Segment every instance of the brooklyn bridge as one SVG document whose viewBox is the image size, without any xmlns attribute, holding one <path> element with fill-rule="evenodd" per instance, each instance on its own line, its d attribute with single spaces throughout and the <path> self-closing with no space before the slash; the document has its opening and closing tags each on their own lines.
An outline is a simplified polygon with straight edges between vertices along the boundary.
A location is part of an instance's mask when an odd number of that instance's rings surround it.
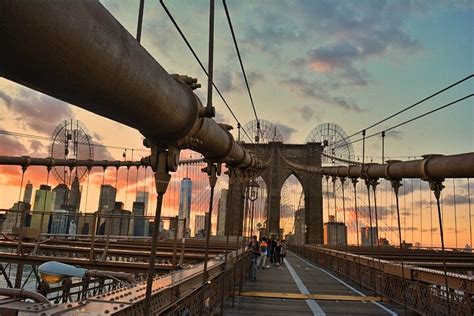
<svg viewBox="0 0 474 316">
<path fill-rule="evenodd" d="M 164 1 L 136 1 L 132 23 L 114 3 L 91 1 L 0 1 L 0 109 L 0 254 L 0 315 L 282 315 L 371 314 L 474 315 L 474 269 L 471 182 L 474 173 L 472 53 L 468 71 L 429 87 L 413 98 L 397 94 L 398 106 L 364 108 L 321 91 L 329 82 L 308 91 L 306 79 L 294 77 L 273 83 L 274 92 L 262 92 L 251 83 L 260 80 L 249 66 L 267 61 L 251 61 L 253 55 L 240 30 L 246 22 L 232 12 L 246 11 L 232 1 L 217 4 L 212 0 L 190 10 L 206 31 L 186 30 L 174 15 L 186 9 Z M 279 122 L 293 114 L 290 105 L 283 108 L 257 101 L 290 85 L 310 97 L 350 112 L 343 120 L 325 113 L 327 121 L 319 120 L 309 107 L 301 107 L 302 113 L 292 128 Z M 150 29 L 158 9 L 167 26 L 153 28 L 153 32 L 168 32 L 205 75 L 205 88 L 191 73 L 171 74 L 163 67 L 173 59 L 172 69 L 180 69 L 176 47 L 163 36 L 154 39 L 167 53 L 151 51 Z M 242 77 L 242 93 L 251 106 L 245 110 L 237 109 L 224 97 L 236 73 Z M 313 50 L 311 70 L 326 74 L 342 64 L 328 64 L 338 53 L 333 50 L 323 66 L 321 50 Z M 219 47 L 224 31 L 238 71 L 227 69 Z M 202 61 L 190 38 L 205 35 L 206 62 Z M 304 141 L 291 136 L 303 123 L 312 124 Z M 458 121 L 441 120 L 437 125 L 422 123 L 436 116 L 456 116 Z M 458 139 L 442 138 L 441 133 L 463 131 Z M 327 78 L 342 75 L 340 85 L 349 73 L 335 72 Z M 400 137 L 409 130 L 422 138 Z M 344 65 L 357 72 L 356 66 L 344 58 Z M 249 114 L 250 120 L 245 124 L 237 118 Z M 116 142 L 110 146 L 99 131 Z M 296 73 L 301 60 L 290 62 Z M 397 44 L 410 42 L 401 35 Z M 356 119 L 370 112 L 371 119 Z M 260 118 L 262 112 L 273 120 Z M 267 73 L 277 71 L 266 66 Z M 428 80 L 421 76 L 413 81 Z"/>
</svg>

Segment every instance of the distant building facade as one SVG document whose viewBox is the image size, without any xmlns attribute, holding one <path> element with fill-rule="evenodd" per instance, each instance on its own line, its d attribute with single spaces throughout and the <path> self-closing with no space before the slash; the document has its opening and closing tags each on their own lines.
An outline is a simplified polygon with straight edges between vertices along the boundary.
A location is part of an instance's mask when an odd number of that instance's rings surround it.
<svg viewBox="0 0 474 316">
<path fill-rule="evenodd" d="M 342 222 L 336 222 L 333 216 L 329 216 L 329 222 L 324 223 L 324 245 L 347 245 L 347 226 Z"/>
<path fill-rule="evenodd" d="M 133 203 L 132 213 L 133 217 L 132 221 L 133 225 L 132 224 L 133 230 L 132 235 L 135 236 L 146 236 L 147 228 L 146 226 L 145 228 L 145 217 L 144 219 L 145 211 L 145 204 L 146 203 L 137 201 Z"/>
<path fill-rule="evenodd" d="M 33 185 L 32 185 L 29 180 L 25 186 L 25 189 L 23 198 L 23 202 L 29 204 L 31 204 L 31 201 L 33 189 Z"/>
<path fill-rule="evenodd" d="M 225 223 L 227 204 L 227 198 L 228 190 L 226 189 L 222 189 L 218 204 L 217 229 L 217 236 L 224 236 L 225 234 Z"/>
<path fill-rule="evenodd" d="M 29 203 L 21 202 L 16 202 L 10 209 L 10 210 L 5 213 L 5 219 L 2 226 L 2 233 L 15 233 L 17 232 L 21 222 L 21 214 L 23 211 L 23 227 L 27 227 L 30 226 L 30 220 L 31 220 L 29 212 L 31 207 Z"/>
<path fill-rule="evenodd" d="M 63 184 L 58 184 L 53 190 L 55 193 L 54 207 L 53 208 L 54 210 L 58 210 L 62 209 L 62 206 L 67 204 L 68 202 L 70 190 L 66 184 L 62 183 Z"/>
<path fill-rule="evenodd" d="M 51 223 L 49 233 L 54 234 L 67 234 L 68 232 L 68 212 L 65 210 L 55 210 L 54 214 L 51 215 Z"/>
<path fill-rule="evenodd" d="M 305 234 L 306 230 L 305 223 L 305 210 L 306 209 L 302 208 L 295 211 L 295 219 L 294 224 L 295 226 L 294 241 L 297 245 L 301 245 L 305 243 Z"/>
<path fill-rule="evenodd" d="M 136 202 L 140 202 L 144 203 L 144 214 L 145 216 L 148 212 L 149 193 L 150 192 L 144 191 L 138 191 L 136 195 Z"/>
<path fill-rule="evenodd" d="M 205 235 L 205 215 L 195 215 L 194 218 L 194 233 L 195 237 L 198 237 L 203 238 Z"/>
<path fill-rule="evenodd" d="M 77 213 L 78 212 L 79 212 L 81 200 L 81 189 L 78 177 L 76 176 L 75 176 L 72 182 L 70 193 L 68 201 L 68 205 L 70 205 L 74 207 L 73 211 Z"/>
<path fill-rule="evenodd" d="M 49 213 L 53 211 L 55 196 L 55 192 L 51 191 L 51 186 L 47 185 L 41 185 L 39 189 L 35 193 L 35 198 L 33 208 L 33 214 L 32 214 L 30 227 L 35 228 L 41 228 L 41 233 L 47 233 L 49 225 L 50 215 Z"/>
<path fill-rule="evenodd" d="M 378 232 L 376 227 L 371 227 L 373 228 L 367 227 L 362 227 L 360 228 L 361 238 L 361 245 L 368 246 L 372 245 L 377 245 L 378 236 Z"/>
<path fill-rule="evenodd" d="M 190 225 L 191 201 L 192 191 L 192 180 L 186 177 L 182 179 L 180 186 L 179 205 L 179 210 L 178 215 L 180 220 L 186 219 L 186 225 L 184 228 L 186 232 L 186 235 L 189 235 L 190 231 L 189 229 Z M 182 231 L 183 227 L 180 224 L 179 231 L 179 236 L 182 236 Z"/>
<path fill-rule="evenodd" d="M 116 188 L 115 188 L 111 185 L 106 184 L 102 184 L 100 190 L 99 201 L 98 210 L 99 212 L 103 212 L 114 209 L 115 205 L 116 193 Z"/>
</svg>

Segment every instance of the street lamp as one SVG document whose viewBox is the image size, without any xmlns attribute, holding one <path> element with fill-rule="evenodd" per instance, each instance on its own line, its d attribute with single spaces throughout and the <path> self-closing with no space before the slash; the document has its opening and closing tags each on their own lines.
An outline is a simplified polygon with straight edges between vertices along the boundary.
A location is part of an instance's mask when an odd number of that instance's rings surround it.
<svg viewBox="0 0 474 316">
<path fill-rule="evenodd" d="M 252 203 L 251 214 L 251 220 L 250 224 L 251 228 L 251 236 L 253 236 L 253 229 L 254 231 L 253 222 L 255 210 L 255 206 L 254 203 L 258 198 L 258 189 L 260 186 L 257 182 L 252 179 L 249 184 L 250 192 L 250 196 L 249 198 Z"/>
<path fill-rule="evenodd" d="M 104 277 L 116 279 L 130 283 L 134 283 L 133 277 L 130 273 L 108 271 L 94 270 L 88 270 L 84 268 L 77 267 L 70 265 L 54 261 L 42 263 L 38 268 L 39 272 L 42 280 L 50 284 L 59 283 L 65 278 L 74 277 L 82 278 L 86 277 Z"/>
</svg>

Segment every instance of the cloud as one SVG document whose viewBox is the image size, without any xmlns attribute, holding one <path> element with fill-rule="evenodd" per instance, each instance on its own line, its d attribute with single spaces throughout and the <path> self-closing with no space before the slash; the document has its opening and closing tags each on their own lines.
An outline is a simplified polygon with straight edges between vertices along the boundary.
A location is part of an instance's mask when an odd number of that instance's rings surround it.
<svg viewBox="0 0 474 316">
<path fill-rule="evenodd" d="M 303 105 L 301 106 L 296 106 L 294 107 L 295 111 L 299 113 L 301 119 L 307 122 L 310 121 L 321 121 L 322 119 L 322 114 L 320 111 L 316 111 L 314 107 L 315 106 Z"/>
<path fill-rule="evenodd" d="M 330 94 L 327 90 L 328 84 L 321 82 L 316 81 L 310 82 L 300 77 L 298 78 L 292 77 L 294 78 L 284 79 L 279 82 L 288 87 L 290 90 L 303 97 L 308 98 L 314 99 L 324 106 L 337 107 L 346 110 L 356 112 L 363 112 L 359 105 L 351 98 L 347 98 L 339 96 L 334 96 Z"/>
<path fill-rule="evenodd" d="M 229 67 L 224 66 L 216 69 L 215 72 L 215 81 L 218 85 L 219 89 L 222 93 L 240 93 L 246 91 L 245 81 L 241 71 L 234 70 Z M 256 84 L 264 80 L 264 76 L 262 74 L 252 71 L 246 70 L 247 77 L 249 85 L 251 89 Z"/>
<path fill-rule="evenodd" d="M 344 2 L 334 1 L 330 2 L 322 1 L 310 1 L 299 8 L 302 19 L 306 19 L 306 24 L 317 32 L 321 39 L 328 39 L 316 42 L 323 43 L 308 50 L 304 56 L 294 59 L 291 64 L 297 66 L 304 67 L 314 72 L 338 80 L 342 85 L 366 86 L 371 76 L 363 67 L 364 62 L 370 59 L 381 57 L 390 52 L 416 52 L 420 47 L 419 42 L 409 36 L 404 27 L 403 22 L 406 16 L 421 9 L 417 4 L 380 1 L 376 3 L 372 1 Z"/>
<path fill-rule="evenodd" d="M 470 200 L 470 197 L 467 195 L 462 195 L 458 194 L 454 195 L 450 194 L 452 195 L 447 195 L 442 197 L 442 201 L 444 206 L 453 206 L 454 204 L 458 205 L 463 204 L 469 204 Z"/>
<path fill-rule="evenodd" d="M 276 126 L 281 133 L 283 137 L 283 139 L 287 141 L 290 139 L 291 139 L 292 135 L 298 131 L 294 128 L 286 125 L 282 123 L 275 123 Z"/>
<path fill-rule="evenodd" d="M 306 34 L 295 28 L 289 28 L 284 25 L 274 23 L 275 20 L 279 20 L 276 15 L 271 15 L 265 14 L 261 17 L 259 25 L 252 24 L 248 24 L 245 31 L 245 37 L 243 40 L 244 45 L 246 45 L 260 51 L 272 54 L 277 53 L 281 45 L 286 45 L 290 42 L 297 42 L 306 38 Z"/>
<path fill-rule="evenodd" d="M 0 91 L 0 100 L 4 103 L 8 110 L 13 111 L 13 116 L 20 125 L 22 125 L 31 132 L 49 135 L 53 132 L 57 124 L 63 120 L 68 119 L 73 117 L 73 113 L 69 104 L 29 89 L 21 88 L 20 93 L 18 97 L 13 97 L 9 95 L 4 91 Z"/>
<path fill-rule="evenodd" d="M 386 133 L 386 137 L 389 138 L 398 140 L 402 140 L 403 138 L 403 132 L 401 131 L 395 130 L 391 130 L 387 132 Z"/>
<path fill-rule="evenodd" d="M 1 155 L 16 156 L 26 155 L 28 151 L 26 147 L 23 144 L 23 143 L 14 138 L 10 136 L 1 135 L 1 144 L 0 151 Z"/>
</svg>

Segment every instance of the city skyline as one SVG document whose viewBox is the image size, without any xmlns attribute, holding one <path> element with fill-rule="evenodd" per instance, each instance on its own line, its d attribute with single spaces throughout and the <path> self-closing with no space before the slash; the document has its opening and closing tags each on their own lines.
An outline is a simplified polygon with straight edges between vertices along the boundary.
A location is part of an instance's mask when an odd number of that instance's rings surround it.
<svg viewBox="0 0 474 316">
<path fill-rule="evenodd" d="M 463 1 L 435 1 L 428 3 L 381 2 L 375 7 L 371 1 L 362 1 L 358 4 L 338 2 L 322 4 L 304 0 L 298 5 L 290 1 L 269 6 L 266 1 L 249 1 L 247 5 L 230 2 L 237 34 L 242 43 L 243 55 L 260 117 L 276 122 L 287 143 L 302 143 L 313 127 L 325 122 L 335 122 L 350 134 L 468 75 L 472 72 L 472 34 L 473 6 Z M 3 129 L 46 137 L 51 135 L 56 125 L 65 119 L 78 118 L 87 126 L 95 143 L 129 148 L 96 147 L 95 160 L 138 160 L 150 152 L 141 146 L 143 137 L 135 130 L 4 79 L 0 77 L 0 120 Z M 468 100 L 391 132 L 386 138 L 385 157 L 407 159 L 427 153 L 457 153 L 474 151 L 473 102 Z M 197 78 L 204 87 L 195 91 L 202 102 L 206 101 L 206 77 L 198 67 L 158 4 L 146 3 L 142 45 L 171 73 L 185 73 Z M 80 212 L 95 212 L 102 183 L 116 187 L 115 201 L 123 201 L 125 209 L 132 210 L 136 191 L 150 191 L 146 214 L 151 215 L 155 213 L 156 195 L 150 170 L 130 168 L 130 170 L 109 168 L 105 172 L 97 168 L 91 170 L 88 189 L 86 180 L 81 181 L 83 197 L 89 188 L 87 203 L 83 198 L 80 202 Z M 218 4 L 216 22 L 216 81 L 243 124 L 253 118 L 232 45 L 221 13 L 222 7 Z M 207 54 L 207 26 L 201 22 L 207 18 L 207 3 L 197 1 L 189 4 L 176 2 L 168 4 L 204 61 Z M 29 155 L 33 157 L 48 157 L 50 148 L 50 140 L 22 138 L 0 135 L 0 155 Z M 449 214 L 454 214 L 454 200 L 458 206 L 456 211 L 464 217 L 458 223 L 462 233 L 459 243 L 469 240 L 466 216 L 469 200 L 465 180 L 456 180 L 457 189 L 455 193 L 450 179 L 443 194 L 445 198 L 444 210 Z M 21 167 L 0 166 L 1 180 L 0 208 L 8 209 L 18 201 L 22 176 Z M 451 101 L 472 91 L 472 80 L 384 125 L 385 128 Z M 104 1 L 103 5 L 134 35 L 136 25 L 136 3 Z M 163 215 L 176 215 L 179 203 L 179 180 L 185 176 L 186 168 L 180 168 L 173 176 L 164 203 Z M 401 210 L 407 213 L 411 203 L 420 204 L 424 219 L 430 215 L 428 194 L 418 195 L 408 179 L 402 190 L 407 190 L 408 205 Z M 23 185 L 30 180 L 36 190 L 41 184 L 58 185 L 57 181 L 48 175 L 46 168 L 29 167 L 25 174 Z M 366 152 L 369 161 L 380 162 L 381 150 L 380 136 L 367 141 Z M 220 100 L 214 97 L 218 121 L 236 125 Z M 405 235 L 421 231 L 424 241 L 431 239 L 431 227 L 412 227 L 410 215 L 405 215 L 411 227 L 403 230 Z M 447 242 L 454 244 L 452 217 L 446 216 Z M 294 21 L 285 13 L 293 10 L 302 17 Z M 203 181 L 192 193 L 193 199 L 207 183 Z M 362 151 L 360 142 L 353 145 L 359 159 Z M 347 207 L 348 217 L 353 218 L 354 208 Z M 276 31 L 270 21 L 280 21 Z M 291 216 L 286 216 L 287 226 L 291 228 Z M 393 203 L 389 202 L 384 206 L 393 210 Z M 395 225 L 387 224 L 386 230 L 392 229 Z M 203 214 L 206 210 L 200 209 L 195 214 Z M 391 189 L 383 188 L 381 196 Z M 324 219 L 328 216 L 326 205 Z M 212 221 L 216 223 L 216 211 Z"/>
</svg>

